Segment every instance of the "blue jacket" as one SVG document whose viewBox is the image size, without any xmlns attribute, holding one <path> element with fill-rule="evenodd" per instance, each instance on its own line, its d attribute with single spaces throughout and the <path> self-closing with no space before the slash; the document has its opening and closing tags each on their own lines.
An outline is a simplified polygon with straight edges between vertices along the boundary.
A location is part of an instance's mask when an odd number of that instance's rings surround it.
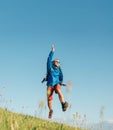
<svg viewBox="0 0 113 130">
<path fill-rule="evenodd" d="M 62 83 L 63 79 L 63 75 L 61 69 L 59 67 L 55 67 L 52 61 L 52 60 L 54 53 L 52 50 L 49 54 L 47 61 L 47 72 L 49 73 L 47 82 L 47 86 L 54 86 L 58 84 Z"/>
</svg>

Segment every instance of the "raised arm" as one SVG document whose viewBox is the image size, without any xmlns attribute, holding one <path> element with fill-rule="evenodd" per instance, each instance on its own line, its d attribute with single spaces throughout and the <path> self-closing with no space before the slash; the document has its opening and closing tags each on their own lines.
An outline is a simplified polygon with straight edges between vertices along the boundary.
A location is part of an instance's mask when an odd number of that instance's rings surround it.
<svg viewBox="0 0 113 130">
<path fill-rule="evenodd" d="M 52 68 L 52 59 L 54 54 L 55 48 L 53 43 L 52 46 L 51 50 L 47 59 L 47 72 L 51 70 L 50 69 Z"/>
</svg>

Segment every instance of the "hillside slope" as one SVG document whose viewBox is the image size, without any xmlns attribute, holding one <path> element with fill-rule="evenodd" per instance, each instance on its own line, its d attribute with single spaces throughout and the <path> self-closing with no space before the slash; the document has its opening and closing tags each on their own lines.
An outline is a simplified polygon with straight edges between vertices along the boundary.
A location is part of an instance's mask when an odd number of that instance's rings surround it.
<svg viewBox="0 0 113 130">
<path fill-rule="evenodd" d="M 72 128 L 74 127 L 67 126 L 63 124 L 56 123 L 44 120 L 30 116 L 26 115 L 19 114 L 11 112 L 6 110 L 0 109 L 0 130 L 76 130 L 74 129 L 79 130 L 81 129 Z"/>
</svg>

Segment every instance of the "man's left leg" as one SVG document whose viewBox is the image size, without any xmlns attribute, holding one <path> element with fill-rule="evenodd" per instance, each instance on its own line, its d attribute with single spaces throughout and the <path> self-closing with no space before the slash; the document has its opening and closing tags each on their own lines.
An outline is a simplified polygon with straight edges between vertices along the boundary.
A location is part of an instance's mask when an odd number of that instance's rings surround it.
<svg viewBox="0 0 113 130">
<path fill-rule="evenodd" d="M 61 87 L 58 83 L 55 87 L 55 91 L 56 91 L 59 97 L 60 102 L 61 102 L 63 112 L 64 110 L 65 112 L 68 106 L 68 102 L 64 102 L 64 97 L 61 91 Z"/>
</svg>

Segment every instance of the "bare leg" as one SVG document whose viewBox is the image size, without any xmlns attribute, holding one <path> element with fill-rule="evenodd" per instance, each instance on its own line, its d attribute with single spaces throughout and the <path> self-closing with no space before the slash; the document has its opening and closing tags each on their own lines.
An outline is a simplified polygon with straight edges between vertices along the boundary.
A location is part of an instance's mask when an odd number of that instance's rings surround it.
<svg viewBox="0 0 113 130">
<path fill-rule="evenodd" d="M 52 101 L 48 101 L 48 106 L 49 110 L 52 110 Z"/>
<path fill-rule="evenodd" d="M 51 87 L 47 87 L 47 101 L 49 110 L 52 110 L 52 98 L 53 90 L 52 92 Z"/>
<path fill-rule="evenodd" d="M 56 88 L 57 93 L 59 97 L 60 102 L 61 102 L 63 112 L 64 110 L 65 112 L 68 106 L 68 102 L 64 102 L 64 97 L 61 91 L 60 86 L 61 85 L 57 85 Z"/>
<path fill-rule="evenodd" d="M 59 99 L 61 103 L 64 103 L 64 97 L 60 89 L 57 89 L 57 94 L 58 92 Z"/>
</svg>

